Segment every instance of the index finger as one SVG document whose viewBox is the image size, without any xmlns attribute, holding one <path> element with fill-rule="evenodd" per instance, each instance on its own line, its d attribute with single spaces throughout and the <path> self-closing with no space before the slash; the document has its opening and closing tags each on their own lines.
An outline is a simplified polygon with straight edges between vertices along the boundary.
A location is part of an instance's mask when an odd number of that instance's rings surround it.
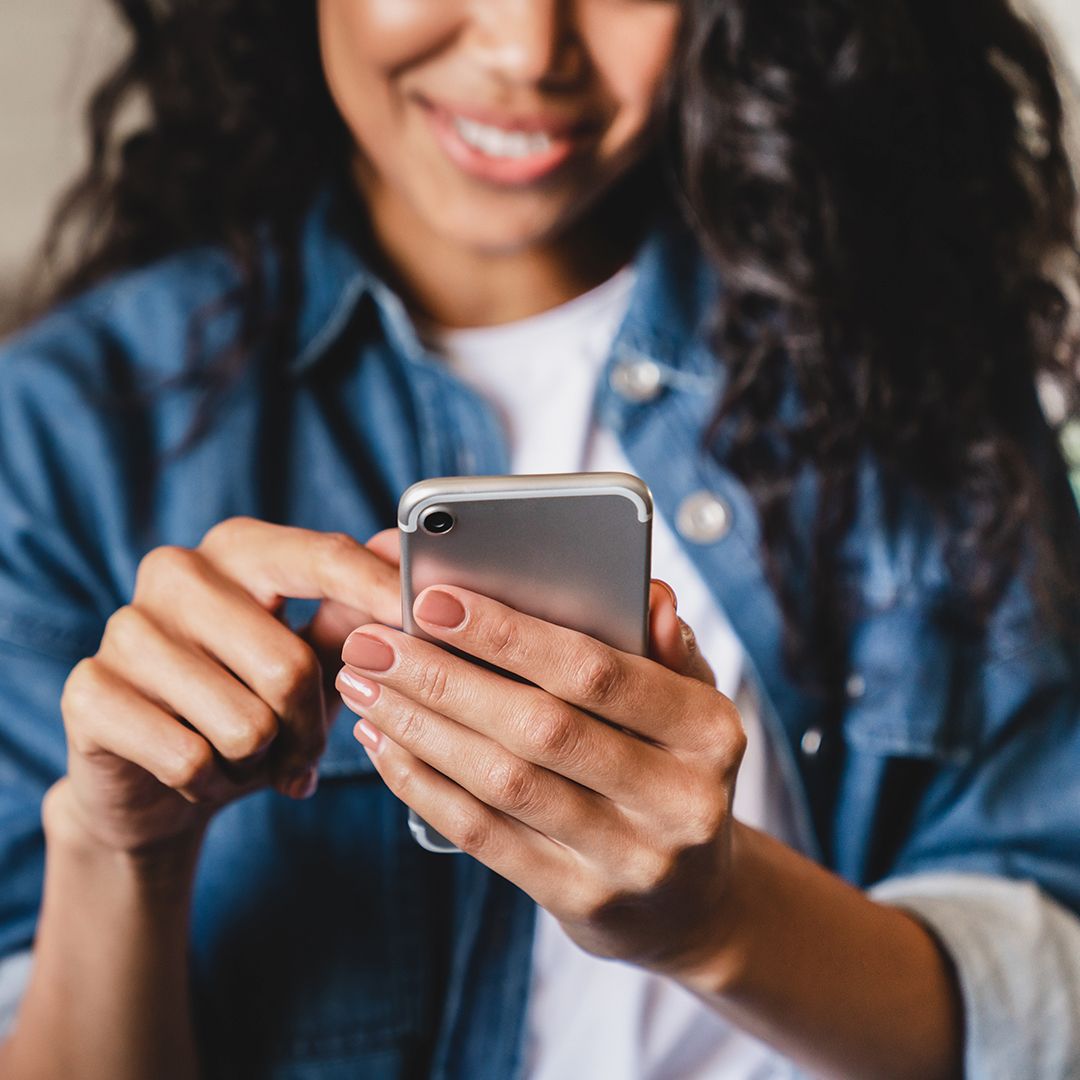
<svg viewBox="0 0 1080 1080">
<path fill-rule="evenodd" d="M 651 660 L 612 648 L 581 632 L 552 624 L 460 587 L 439 585 L 427 588 L 417 597 L 413 615 L 430 635 L 476 658 L 530 681 L 559 699 L 664 746 L 693 746 L 715 741 L 715 709 L 735 708 L 723 696 L 693 678 L 672 671 Z"/>
<path fill-rule="evenodd" d="M 343 532 L 322 532 L 239 517 L 222 522 L 207 533 L 198 549 L 218 570 L 241 586 L 268 610 L 275 610 L 285 598 L 334 600 L 369 615 L 370 620 L 396 625 L 400 620 L 400 584 L 398 568 Z"/>
</svg>

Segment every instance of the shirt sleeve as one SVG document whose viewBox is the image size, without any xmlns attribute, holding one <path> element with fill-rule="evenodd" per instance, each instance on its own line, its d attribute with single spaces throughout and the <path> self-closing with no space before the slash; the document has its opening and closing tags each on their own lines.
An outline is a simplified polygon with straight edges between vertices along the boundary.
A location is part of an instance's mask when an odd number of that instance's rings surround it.
<svg viewBox="0 0 1080 1080">
<path fill-rule="evenodd" d="M 90 405 L 101 396 L 85 379 L 93 357 L 81 357 L 54 328 L 0 349 L 0 958 L 27 949 L 32 944 L 41 896 L 44 861 L 41 804 L 47 788 L 66 772 L 66 745 L 60 703 L 63 685 L 74 664 L 96 650 L 106 618 L 117 605 L 118 587 L 105 556 L 105 544 L 116 529 L 113 519 L 99 509 L 110 504 L 97 497 L 92 485 L 119 487 L 105 450 L 108 426 Z"/>
<path fill-rule="evenodd" d="M 869 891 L 876 900 L 905 910 L 925 925 L 949 955 L 957 973 L 964 1013 L 964 1074 L 982 1080 L 1058 1080 L 1080 1076 L 1080 920 L 1030 882 L 966 873 L 930 873 L 886 880 Z"/>
<path fill-rule="evenodd" d="M 12 1029 L 16 1015 L 29 982 L 32 964 L 32 950 L 26 950 L 0 959 L 0 1040 L 4 1039 Z"/>
</svg>

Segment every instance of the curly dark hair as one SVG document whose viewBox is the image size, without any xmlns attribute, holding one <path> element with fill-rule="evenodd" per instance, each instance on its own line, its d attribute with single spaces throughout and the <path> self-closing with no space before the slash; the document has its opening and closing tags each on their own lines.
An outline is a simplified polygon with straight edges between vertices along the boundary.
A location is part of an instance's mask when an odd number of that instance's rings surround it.
<svg viewBox="0 0 1080 1080">
<path fill-rule="evenodd" d="M 747 482 L 760 514 L 770 576 L 788 620 L 790 659 L 812 658 L 829 689 L 843 677 L 845 629 L 852 617 L 841 584 L 842 539 L 858 510 L 859 466 L 870 457 L 895 492 L 914 493 L 946 529 L 946 557 L 957 585 L 948 614 L 979 630 L 1024 560 L 1031 566 L 1044 613 L 1057 629 L 1074 636 L 1080 540 L 1061 458 L 1048 443 L 1036 391 L 1051 388 L 1062 423 L 1076 416 L 1078 347 L 1070 302 L 1077 285 L 1077 189 L 1064 144 L 1062 103 L 1046 45 L 1004 0 L 879 0 L 871 5 L 855 0 L 696 0 L 691 6 L 680 87 L 680 157 L 690 213 L 723 272 L 728 294 L 717 350 L 731 368 L 730 388 L 716 420 L 727 463 Z M 817 517 L 812 536 L 799 539 L 792 527 L 793 491 L 807 470 L 816 478 Z"/>
<path fill-rule="evenodd" d="M 1029 562 L 1048 604 L 1072 627 L 1080 574 L 1075 513 L 1058 490 L 1065 472 L 1057 453 L 1033 449 L 1046 440 L 1034 390 L 1039 379 L 1055 384 L 1061 421 L 1077 416 L 1077 345 L 1067 298 L 1077 281 L 1076 189 L 1064 146 L 1062 105 L 1046 46 L 1004 0 L 685 0 L 682 42 L 673 70 L 662 145 L 674 196 L 723 272 L 716 349 L 731 376 L 707 442 L 747 486 L 760 512 L 766 566 L 787 620 L 789 658 L 827 688 L 841 678 L 851 613 L 841 589 L 843 541 L 858 510 L 859 467 L 872 458 L 895 490 L 917 498 L 946 526 L 962 611 L 981 626 L 1022 564 Z M 317 188 L 347 175 L 351 141 L 324 85 L 313 4 L 255 0 L 112 0 L 130 31 L 130 51 L 90 101 L 90 165 L 59 207 L 47 250 L 78 250 L 49 301 L 74 294 L 101 278 L 196 244 L 223 245 L 243 271 L 241 340 L 200 375 L 210 387 L 229 380 L 259 339 L 283 339 L 299 303 L 298 225 Z M 817 517 L 810 537 L 792 528 L 794 495 L 806 475 L 814 479 Z M 267 240 L 278 255 L 282 285 L 270 298 L 260 251 Z M 140 101 L 144 117 L 130 134 L 127 105 Z"/>
</svg>

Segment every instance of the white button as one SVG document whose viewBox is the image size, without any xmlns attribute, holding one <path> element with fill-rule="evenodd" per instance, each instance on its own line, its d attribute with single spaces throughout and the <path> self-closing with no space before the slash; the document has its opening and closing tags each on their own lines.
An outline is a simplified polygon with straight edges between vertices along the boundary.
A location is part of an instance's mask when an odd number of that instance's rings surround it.
<svg viewBox="0 0 1080 1080">
<path fill-rule="evenodd" d="M 800 744 L 802 752 L 807 756 L 813 757 L 819 752 L 822 742 L 822 731 L 818 728 L 810 728 L 803 734 Z"/>
<path fill-rule="evenodd" d="M 845 688 L 848 698 L 855 699 L 862 697 L 866 690 L 866 684 L 865 679 L 860 673 L 855 672 L 848 677 Z"/>
<path fill-rule="evenodd" d="M 611 387 L 624 399 L 636 403 L 643 403 L 653 400 L 662 392 L 662 374 L 659 364 L 643 356 L 621 361 L 613 368 L 610 377 Z"/>
<path fill-rule="evenodd" d="M 695 543 L 704 544 L 714 543 L 727 535 L 731 528 L 732 518 L 730 506 L 711 492 L 707 491 L 699 491 L 687 497 L 678 508 L 676 519 L 676 528 L 683 537 Z"/>
</svg>

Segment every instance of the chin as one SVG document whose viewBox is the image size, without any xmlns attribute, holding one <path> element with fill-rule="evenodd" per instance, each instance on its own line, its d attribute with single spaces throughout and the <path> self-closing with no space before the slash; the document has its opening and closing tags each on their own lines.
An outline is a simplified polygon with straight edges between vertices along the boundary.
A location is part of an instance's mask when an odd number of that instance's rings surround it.
<svg viewBox="0 0 1080 1080">
<path fill-rule="evenodd" d="M 463 215 L 457 218 L 443 217 L 434 221 L 435 226 L 444 237 L 456 245 L 473 250 L 477 253 L 494 256 L 516 254 L 557 237 L 568 226 L 567 215 L 554 212 L 539 213 L 523 216 L 489 214 L 483 215 Z"/>
</svg>

